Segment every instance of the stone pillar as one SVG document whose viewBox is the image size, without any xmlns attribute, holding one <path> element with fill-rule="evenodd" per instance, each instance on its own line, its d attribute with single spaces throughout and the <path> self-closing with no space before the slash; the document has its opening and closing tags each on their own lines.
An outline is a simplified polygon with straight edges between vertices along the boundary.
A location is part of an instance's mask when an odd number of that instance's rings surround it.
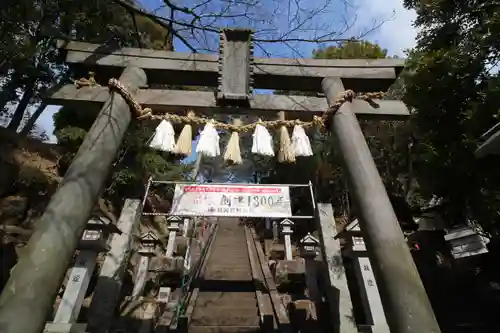
<svg viewBox="0 0 500 333">
<path fill-rule="evenodd" d="M 157 236 L 153 232 L 149 231 L 141 236 L 141 247 L 138 252 L 140 256 L 140 259 L 134 282 L 134 287 L 132 293 L 132 298 L 136 298 L 142 295 L 147 279 L 150 258 L 156 254 L 156 246 L 159 241 Z"/>
<path fill-rule="evenodd" d="M 271 220 L 268 218 L 266 218 L 265 221 L 265 229 L 267 230 L 271 230 Z"/>
<path fill-rule="evenodd" d="M 384 310 L 371 264 L 357 219 L 346 227 L 346 236 L 350 249 L 346 252 L 353 258 L 354 264 L 354 269 L 361 292 L 361 296 L 364 310 L 367 318 L 367 324 L 372 326 L 373 333 L 388 333 L 390 332 L 385 315 Z"/>
<path fill-rule="evenodd" d="M 169 236 L 167 244 L 165 256 L 168 257 L 172 257 L 174 250 L 175 244 L 175 240 L 177 233 L 180 229 L 179 223 L 181 220 L 179 217 L 175 216 L 170 216 L 167 220 L 169 224 L 168 228 L 169 232 Z"/>
<path fill-rule="evenodd" d="M 142 211 L 141 201 L 136 199 L 126 199 L 116 226 L 122 231 L 122 234 L 116 234 L 112 236 L 110 243 L 110 249 L 102 266 L 89 311 L 88 320 L 89 330 L 93 333 L 103 333 L 107 332 L 112 322 L 119 295 L 121 290 L 123 276 L 131 253 L 133 231 L 140 218 Z"/>
<path fill-rule="evenodd" d="M 190 227 L 191 221 L 189 218 L 184 218 L 183 225 L 183 237 L 187 237 L 187 233 Z"/>
<path fill-rule="evenodd" d="M 285 260 L 293 260 L 292 249 L 291 239 L 291 235 L 294 231 L 290 228 L 294 225 L 294 222 L 288 219 L 285 219 L 280 223 L 282 227 L 282 232 L 284 236 L 285 248 Z"/>
<path fill-rule="evenodd" d="M 340 241 L 336 238 L 337 232 L 331 204 L 318 203 L 316 207 L 316 220 L 320 234 L 320 242 L 323 259 L 326 263 L 327 269 L 325 279 L 327 281 L 326 294 L 328 299 L 332 322 L 336 326 L 334 332 L 345 333 L 359 333 L 353 318 L 353 308 L 342 260 Z"/>
<path fill-rule="evenodd" d="M 53 321 L 55 323 L 67 323 L 76 322 L 85 297 L 86 292 L 95 266 L 98 253 L 84 250 L 80 252 L 76 259 L 75 265 L 72 269 L 61 301 Z"/>
<path fill-rule="evenodd" d="M 278 223 L 277 221 L 273 221 L 272 224 L 273 236 L 273 240 L 276 241 L 278 240 L 279 236 Z"/>
<path fill-rule="evenodd" d="M 88 286 L 96 264 L 98 254 L 102 251 L 106 251 L 106 240 L 108 236 L 108 231 L 104 226 L 110 221 L 102 217 L 101 219 L 93 219 L 88 222 L 86 230 L 84 231 L 78 248 L 80 251 L 70 272 L 66 288 L 54 318 L 53 322 L 45 324 L 45 332 L 49 333 L 54 332 L 64 332 L 68 333 L 79 332 L 85 332 L 86 324 L 78 324 L 76 323 L 87 292 Z"/>
</svg>

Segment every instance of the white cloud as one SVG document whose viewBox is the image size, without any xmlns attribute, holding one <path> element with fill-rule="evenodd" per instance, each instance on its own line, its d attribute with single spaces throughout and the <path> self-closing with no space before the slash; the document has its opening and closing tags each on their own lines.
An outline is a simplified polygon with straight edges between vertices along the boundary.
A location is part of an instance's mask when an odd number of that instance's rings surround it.
<svg viewBox="0 0 500 333">
<path fill-rule="evenodd" d="M 354 1 L 358 16 L 356 26 L 356 30 L 361 30 L 374 25 L 375 22 L 379 22 L 390 19 L 376 30 L 368 35 L 367 39 L 378 43 L 389 50 L 389 54 L 403 56 L 404 50 L 415 46 L 417 31 L 412 25 L 416 17 L 416 12 L 412 10 L 406 10 L 403 6 L 403 0 L 356 0 Z"/>
</svg>

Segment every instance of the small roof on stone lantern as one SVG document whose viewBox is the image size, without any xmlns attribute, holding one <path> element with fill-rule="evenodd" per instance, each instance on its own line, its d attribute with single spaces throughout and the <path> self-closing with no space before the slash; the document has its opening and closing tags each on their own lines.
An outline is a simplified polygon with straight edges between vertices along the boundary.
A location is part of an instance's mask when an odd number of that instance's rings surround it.
<svg viewBox="0 0 500 333">
<path fill-rule="evenodd" d="M 320 243 L 318 239 L 311 235 L 311 233 L 308 233 L 307 235 L 300 240 L 300 243 L 304 245 L 313 246 L 319 245 L 319 243 Z"/>
<path fill-rule="evenodd" d="M 106 217 L 102 216 L 98 216 L 100 217 L 94 217 L 90 218 L 87 224 L 85 229 L 90 230 L 100 230 L 104 231 L 108 233 L 116 233 L 121 235 L 122 231 Z"/>
<path fill-rule="evenodd" d="M 345 231 L 348 232 L 357 232 L 361 231 L 359 224 L 359 223 L 358 219 L 355 219 L 346 226 Z"/>
<path fill-rule="evenodd" d="M 182 218 L 178 216 L 174 215 L 170 215 L 172 216 L 168 216 L 167 221 L 170 222 L 181 222 L 182 220 Z"/>
<path fill-rule="evenodd" d="M 287 219 L 282 220 L 280 223 L 280 225 L 285 226 L 293 226 L 294 224 L 294 222 L 287 218 Z"/>
<path fill-rule="evenodd" d="M 156 234 L 151 231 L 149 231 L 145 233 L 141 236 L 141 242 L 144 243 L 155 243 L 159 242 L 159 238 L 156 235 Z"/>
</svg>

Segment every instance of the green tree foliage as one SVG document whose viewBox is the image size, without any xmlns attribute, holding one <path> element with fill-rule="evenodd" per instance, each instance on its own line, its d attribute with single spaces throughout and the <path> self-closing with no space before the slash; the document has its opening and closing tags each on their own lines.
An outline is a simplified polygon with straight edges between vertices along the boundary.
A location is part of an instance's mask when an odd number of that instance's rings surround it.
<svg viewBox="0 0 500 333">
<path fill-rule="evenodd" d="M 18 129 L 29 105 L 39 103 L 44 93 L 65 76 L 65 69 L 58 62 L 58 54 L 55 44 L 57 38 L 131 46 L 146 46 L 161 48 L 166 44 L 171 49 L 171 39 L 167 38 L 167 31 L 147 18 L 136 17 L 111 1 L 89 0 L 90 1 L 54 0 L 25 0 L 19 1 L 5 0 L 0 9 L 0 73 L 4 81 L 0 95 L 0 111 L 5 113 L 8 103 L 17 104 L 8 126 L 12 130 Z"/>
<path fill-rule="evenodd" d="M 396 209 L 402 220 L 410 219 L 407 213 L 402 213 L 408 211 L 407 199 L 413 198 L 412 193 L 411 161 L 409 157 L 408 140 L 410 132 L 409 126 L 403 122 L 387 121 L 376 121 L 360 120 L 360 124 L 363 130 L 376 164 Z M 317 201 L 332 202 L 337 214 L 347 214 L 351 212 L 351 206 L 344 178 L 342 176 L 340 160 L 334 148 L 332 137 L 328 134 L 317 132 L 311 134 L 311 142 L 314 152 L 314 156 L 310 158 L 300 158 L 295 165 L 273 165 L 267 181 L 274 182 L 281 181 L 285 183 L 292 182 L 303 182 L 312 181 L 315 185 Z M 331 46 L 314 50 L 312 55 L 316 59 L 379 59 L 390 58 L 387 50 L 376 44 L 366 41 L 348 41 Z M 397 98 L 401 93 L 401 81 L 395 84 L 395 91 L 389 95 L 393 98 Z M 278 94 L 308 95 L 313 96 L 318 93 L 292 92 L 279 91 Z"/>
<path fill-rule="evenodd" d="M 342 42 L 335 46 L 331 46 L 324 48 L 313 50 L 313 58 L 318 59 L 382 59 L 387 58 L 388 51 L 380 46 L 367 41 L 345 41 L 347 42 Z"/>
<path fill-rule="evenodd" d="M 411 54 L 405 86 L 406 90 L 404 100 L 415 111 L 412 118 L 417 142 L 415 168 L 422 193 L 428 196 L 434 194 L 444 198 L 448 203 L 449 223 L 464 223 L 467 215 L 487 226 L 499 219 L 500 199 L 500 174 L 498 170 L 498 161 L 474 159 L 473 153 L 477 146 L 479 136 L 498 121 L 500 96 L 500 82 L 496 65 L 500 59 L 499 50 L 500 14 L 498 2 L 489 1 L 415 1 L 405 0 L 405 7 L 416 10 L 418 14 L 416 25 L 421 31 L 418 37 L 417 46 Z"/>
<path fill-rule="evenodd" d="M 156 124 L 144 122 L 133 122 L 125 136 L 120 153 L 115 161 L 104 195 L 114 203 L 119 204 L 124 198 L 138 196 L 144 194 L 144 185 L 150 175 L 159 180 L 183 180 L 185 176 L 190 170 L 190 165 L 180 163 L 177 157 L 155 151 L 147 147 L 147 143 L 153 134 Z M 98 109 L 90 110 L 81 110 L 63 107 L 54 117 L 55 127 L 55 133 L 59 143 L 67 152 L 60 162 L 61 171 L 65 172 L 65 168 L 73 158 L 98 113 Z"/>
<path fill-rule="evenodd" d="M 152 176 L 156 179 L 181 180 L 190 169 L 189 165 L 181 164 L 178 157 L 158 152 L 148 148 L 147 143 L 154 133 L 156 123 L 142 122 L 133 122 L 130 127 L 122 144 L 122 148 L 114 164 L 104 195 L 114 203 L 119 204 L 124 198 L 142 195 L 144 191 L 144 185 L 148 177 Z M 135 26 L 131 15 L 122 9 L 106 2 L 102 9 L 94 9 L 101 11 L 99 15 L 87 13 L 91 16 L 84 16 L 87 21 L 81 22 L 77 20 L 75 24 L 89 24 L 95 20 L 106 24 L 93 26 L 88 31 L 82 26 L 83 33 L 75 37 L 85 41 L 115 43 L 126 46 L 138 46 L 156 49 L 171 48 L 171 42 L 165 43 L 165 37 L 168 37 L 168 32 L 146 18 L 136 18 Z M 55 133 L 59 143 L 67 153 L 60 161 L 61 171 L 65 172 L 65 168 L 73 158 L 96 117 L 99 109 L 81 109 L 73 107 L 62 107 L 54 117 Z M 89 8 L 82 4 L 82 12 Z M 101 16 L 106 17 L 108 21 L 103 21 Z"/>
</svg>

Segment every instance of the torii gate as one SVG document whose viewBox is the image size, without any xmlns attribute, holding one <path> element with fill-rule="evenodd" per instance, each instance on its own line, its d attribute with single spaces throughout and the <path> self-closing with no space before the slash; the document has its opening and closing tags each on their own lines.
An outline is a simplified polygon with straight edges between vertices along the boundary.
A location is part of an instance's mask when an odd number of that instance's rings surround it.
<svg viewBox="0 0 500 333">
<path fill-rule="evenodd" d="M 175 113 L 189 108 L 201 112 L 265 115 L 284 111 L 287 116 L 303 120 L 322 115 L 337 101 L 337 96 L 349 88 L 357 92 L 386 91 L 403 68 L 404 61 L 399 59 L 368 60 L 278 59 L 253 57 L 252 31 L 245 29 L 226 29 L 221 33 L 220 55 L 194 54 L 127 48 L 117 50 L 99 45 L 74 42 L 58 44 L 62 51 L 66 52 L 66 62 L 77 76 L 92 70 L 98 73 L 100 80 L 116 76 L 138 103 L 155 111 Z M 15 267 L 0 299 L 0 332 L 5 333 L 38 333 L 42 330 L 63 276 L 111 165 L 132 117 L 129 107 L 123 96 L 105 87 L 89 87 L 78 89 L 73 85 L 66 85 L 47 99 L 47 103 L 65 105 L 76 104 L 80 107 L 105 103 L 56 193 L 52 197 L 28 244 L 24 255 Z M 411 255 L 356 117 L 404 118 L 410 113 L 401 101 L 381 100 L 366 101 L 354 99 L 331 111 L 327 119 L 338 150 L 341 154 L 350 192 L 359 210 L 359 218 L 380 290 L 388 323 L 392 333 L 440 332 L 439 328 Z M 253 94 L 252 88 L 312 91 L 322 91 L 325 97 L 286 96 Z M 218 87 L 217 95 L 210 92 L 148 89 L 147 84 L 192 85 Z"/>
</svg>

